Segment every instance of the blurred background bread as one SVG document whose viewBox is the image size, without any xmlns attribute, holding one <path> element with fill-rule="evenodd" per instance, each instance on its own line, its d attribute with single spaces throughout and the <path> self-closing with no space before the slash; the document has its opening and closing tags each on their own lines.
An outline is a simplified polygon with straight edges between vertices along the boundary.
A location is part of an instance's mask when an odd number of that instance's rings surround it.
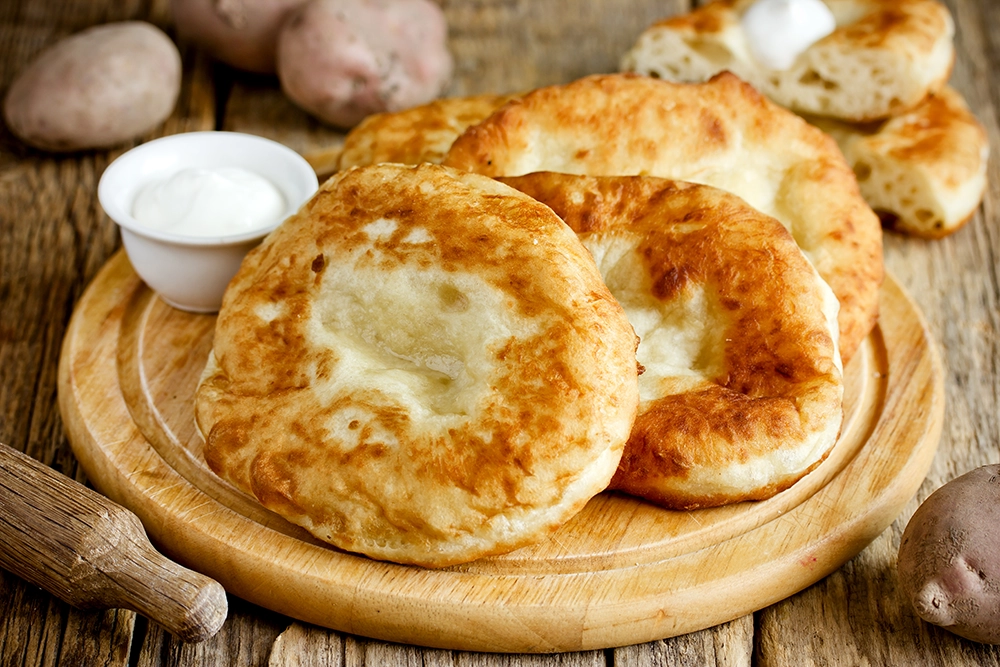
<svg viewBox="0 0 1000 667">
<path fill-rule="evenodd" d="M 953 37 L 954 25 L 946 6 L 934 0 L 823 0 L 835 19 L 835 30 L 803 51 L 787 69 L 770 69 L 754 58 L 740 18 L 757 0 L 716 0 L 685 14 L 663 19 L 648 28 L 622 58 L 621 68 L 674 81 L 701 82 L 721 71 L 731 71 L 753 85 L 772 100 L 794 111 L 858 122 L 879 119 L 914 107 L 928 94 L 939 90 L 949 78 L 954 59 Z"/>
<path fill-rule="evenodd" d="M 912 110 L 872 124 L 852 124 L 821 117 L 806 117 L 809 121 L 829 134 L 835 139 L 854 170 L 863 196 L 881 218 L 884 226 L 907 234 L 928 238 L 939 238 L 955 231 L 965 224 L 980 205 L 986 185 L 986 170 L 990 149 L 985 129 L 970 111 L 964 99 L 953 89 L 947 86 L 938 93 L 930 96 Z"/>
<path fill-rule="evenodd" d="M 822 0 L 837 26 L 832 33 L 809 45 L 783 68 L 769 68 L 753 57 L 751 41 L 743 21 L 750 9 L 770 0 L 715 0 L 684 14 L 660 20 L 645 30 L 622 58 L 621 68 L 675 81 L 702 81 L 722 70 L 734 72 L 774 101 L 799 113 L 833 136 L 856 172 L 863 196 L 888 229 L 926 238 L 939 238 L 962 227 L 982 201 L 989 150 L 985 130 L 958 92 L 947 86 L 954 58 L 954 24 L 947 6 L 935 0 Z M 786 7 L 802 6 L 808 0 L 801 0 Z M 770 38 L 780 43 L 782 35 Z"/>
</svg>

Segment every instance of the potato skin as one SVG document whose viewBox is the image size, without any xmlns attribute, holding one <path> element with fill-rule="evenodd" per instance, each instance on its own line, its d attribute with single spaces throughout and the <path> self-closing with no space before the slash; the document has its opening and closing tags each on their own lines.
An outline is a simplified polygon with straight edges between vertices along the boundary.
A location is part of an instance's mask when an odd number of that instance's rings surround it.
<svg viewBox="0 0 1000 667">
<path fill-rule="evenodd" d="M 56 152 L 109 147 L 143 135 L 164 121 L 173 111 L 181 86 L 181 59 L 177 48 L 167 35 L 151 24 L 139 21 L 128 21 L 95 26 L 59 41 L 42 52 L 13 82 L 4 99 L 3 115 L 9 129 L 26 143 L 41 149 Z"/>
<path fill-rule="evenodd" d="M 179 36 L 201 46 L 215 58 L 236 68 L 252 72 L 271 74 L 275 72 L 277 37 L 282 24 L 291 10 L 302 4 L 304 0 L 171 0 L 172 11 Z"/>
<path fill-rule="evenodd" d="M 428 102 L 441 94 L 449 83 L 453 72 L 453 59 L 447 47 L 447 25 L 442 9 L 429 0 L 309 0 L 290 15 L 279 34 L 277 57 L 278 74 L 283 91 L 292 101 L 317 118 L 337 127 L 350 128 L 372 113 L 400 110 Z"/>
<path fill-rule="evenodd" d="M 928 497 L 911 518 L 902 536 L 897 567 L 901 587 L 919 616 L 958 635 L 981 643 L 1000 644 L 1000 465 L 990 465 L 978 468 L 947 483 Z"/>
</svg>

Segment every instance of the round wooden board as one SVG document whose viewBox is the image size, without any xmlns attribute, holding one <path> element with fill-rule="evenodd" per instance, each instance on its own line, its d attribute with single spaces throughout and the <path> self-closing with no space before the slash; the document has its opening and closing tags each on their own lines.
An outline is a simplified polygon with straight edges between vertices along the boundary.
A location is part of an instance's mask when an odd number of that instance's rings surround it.
<svg viewBox="0 0 1000 667">
<path fill-rule="evenodd" d="M 919 311 L 890 276 L 881 291 L 881 322 L 846 369 L 845 423 L 840 440 L 826 462 L 792 488 L 767 501 L 692 512 L 670 512 L 620 494 L 602 493 L 548 541 L 502 556 L 439 571 L 386 563 L 339 551 L 316 541 L 219 479 L 207 467 L 193 417 L 192 396 L 211 346 L 214 316 L 184 314 L 165 305 L 137 277 L 121 251 L 102 270 L 80 300 L 63 345 L 59 374 L 59 404 L 74 451 L 94 487 L 138 514 L 153 541 L 171 557 L 218 580 L 231 593 L 291 617 L 346 632 L 375 638 L 441 648 L 524 653 L 584 650 L 626 645 L 674 636 L 719 624 L 772 604 L 816 582 L 859 552 L 892 522 L 923 481 L 938 446 L 944 403 L 941 365 Z"/>
</svg>

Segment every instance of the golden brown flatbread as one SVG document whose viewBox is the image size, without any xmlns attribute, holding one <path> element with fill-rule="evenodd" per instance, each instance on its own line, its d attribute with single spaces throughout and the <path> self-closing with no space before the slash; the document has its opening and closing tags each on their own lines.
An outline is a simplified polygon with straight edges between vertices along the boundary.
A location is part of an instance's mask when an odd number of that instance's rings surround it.
<svg viewBox="0 0 1000 667">
<path fill-rule="evenodd" d="M 954 60 L 954 23 L 946 6 L 935 0 L 823 0 L 835 17 L 837 29 L 802 52 L 788 70 L 770 70 L 754 60 L 739 19 L 755 0 L 717 0 L 701 6 L 691 12 L 661 20 L 645 30 L 622 59 L 621 69 L 679 82 L 703 82 L 721 71 L 730 71 L 752 84 L 768 98 L 794 111 L 855 122 L 866 122 L 898 114 L 919 104 L 930 93 L 938 92 L 949 79 Z"/>
<path fill-rule="evenodd" d="M 439 568 L 502 552 L 546 537 L 606 487 L 615 471 L 638 407 L 636 335 L 577 236 L 546 206 L 492 179 L 427 164 L 415 167 L 385 164 L 344 171 L 327 181 L 310 201 L 249 254 L 226 293 L 216 326 L 213 350 L 196 395 L 196 414 L 210 468 L 268 508 L 335 546 L 381 559 Z"/>
<path fill-rule="evenodd" d="M 516 176 L 540 170 L 592 175 L 648 175 L 712 185 L 740 196 L 755 208 L 782 221 L 840 300 L 840 352 L 846 364 L 877 320 L 878 292 L 883 276 L 881 227 L 879 221 L 860 195 L 855 177 L 833 139 L 792 113 L 772 103 L 732 74 L 724 73 L 703 84 L 677 84 L 633 74 L 595 75 L 566 84 L 537 89 L 503 106 L 486 120 L 467 129 L 453 144 L 442 164 L 491 176 Z"/>
<path fill-rule="evenodd" d="M 455 139 L 469 126 L 480 122 L 513 97 L 509 95 L 485 95 L 445 98 L 398 112 L 388 112 L 369 116 L 346 135 L 339 159 L 339 169 L 385 162 L 414 165 L 424 162 L 439 163 Z"/>
<path fill-rule="evenodd" d="M 940 238 L 960 229 L 971 217 L 981 202 L 985 191 L 989 144 L 985 129 L 971 112 L 962 96 L 952 88 L 946 86 L 940 93 L 930 96 L 912 110 L 877 123 L 860 125 L 807 116 L 809 121 L 831 135 L 837 142 L 856 174 L 862 195 L 883 221 L 883 226 L 911 235 L 927 238 Z"/>
<path fill-rule="evenodd" d="M 551 207 L 576 232 L 595 259 L 608 287 L 624 308 L 641 341 L 636 355 L 644 370 L 640 378 L 640 410 L 612 487 L 674 509 L 689 509 L 767 498 L 791 485 L 824 459 L 837 440 L 842 419 L 843 380 L 837 345 L 837 300 L 780 222 L 758 212 L 737 197 L 710 187 L 647 177 L 591 177 L 543 172 L 500 179 Z"/>
</svg>

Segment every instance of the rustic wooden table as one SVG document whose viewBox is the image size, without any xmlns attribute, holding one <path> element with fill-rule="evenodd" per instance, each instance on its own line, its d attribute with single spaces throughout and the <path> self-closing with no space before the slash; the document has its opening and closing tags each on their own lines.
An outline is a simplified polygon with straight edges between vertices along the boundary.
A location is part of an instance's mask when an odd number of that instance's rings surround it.
<svg viewBox="0 0 1000 667">
<path fill-rule="evenodd" d="M 939 451 L 926 481 L 898 519 L 859 555 L 818 583 L 784 601 L 720 626 L 672 639 L 610 650 L 556 655 L 500 655 L 424 649 L 376 641 L 310 627 L 232 597 L 228 621 L 214 638 L 199 644 L 184 644 L 135 613 L 119 610 L 81 612 L 12 575 L 0 571 L 0 665 L 357 665 L 396 664 L 537 665 L 1000 665 L 1000 648 L 970 643 L 918 620 L 901 598 L 894 565 L 902 529 L 919 502 L 945 481 L 977 466 L 1000 461 L 1000 280 L 997 263 L 1000 256 L 1000 174 L 993 160 L 984 204 L 968 226 L 946 239 L 926 242 L 889 233 L 885 239 L 885 264 L 917 301 L 939 346 L 945 369 L 946 415 Z M 0 128 L 0 440 L 69 476 L 85 482 L 65 436 L 56 400 L 57 364 L 69 317 L 82 291 L 121 243 L 116 229 L 97 204 L 96 186 L 103 169 L 126 148 L 53 157 L 26 147 Z M 457 68 L 451 94 L 513 91 L 614 70 L 619 56 L 652 20 L 690 7 L 686 0 L 581 1 L 440 0 L 448 16 Z M 216 128 L 254 133 L 275 138 L 304 153 L 336 144 L 342 135 L 313 121 L 282 98 L 274 79 L 238 74 L 184 45 L 185 85 L 175 113 L 155 135 Z M 124 19 L 146 19 L 171 31 L 169 0 L 5 0 L 0 3 L 0 95 L 36 52 L 63 36 L 95 24 Z M 945 0 L 956 20 L 958 57 L 952 81 L 987 128 L 993 147 L 1000 146 L 1000 89 L 992 68 L 1000 64 L 1000 6 L 992 0 Z"/>
</svg>

